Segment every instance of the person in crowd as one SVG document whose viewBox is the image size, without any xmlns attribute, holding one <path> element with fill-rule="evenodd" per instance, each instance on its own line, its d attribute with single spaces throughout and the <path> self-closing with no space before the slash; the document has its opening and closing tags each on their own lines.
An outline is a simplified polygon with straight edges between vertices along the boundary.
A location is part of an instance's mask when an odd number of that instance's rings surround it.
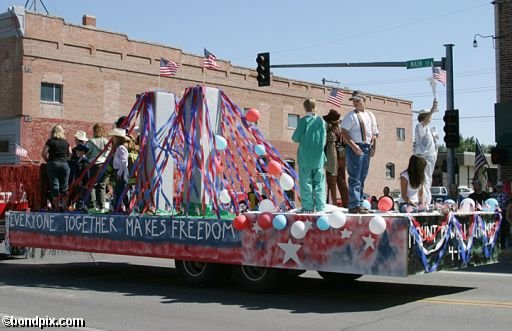
<svg viewBox="0 0 512 331">
<path fill-rule="evenodd" d="M 331 198 L 331 204 L 336 205 L 337 203 L 337 181 L 339 165 L 338 148 L 341 144 L 342 137 L 341 136 L 341 130 L 339 121 L 341 116 L 340 113 L 333 109 L 331 109 L 327 115 L 323 116 L 323 118 L 327 125 L 326 134 L 326 143 L 325 148 L 326 162 L 325 167 L 327 183 L 327 202 L 329 202 L 329 195 Z"/>
<path fill-rule="evenodd" d="M 68 183 L 70 170 L 68 162 L 71 154 L 71 149 L 69 144 L 65 138 L 65 132 L 63 128 L 59 123 L 52 128 L 50 138 L 46 141 L 41 154 L 43 160 L 47 162 L 46 166 L 46 170 L 50 185 L 50 199 L 53 209 L 63 208 L 67 208 L 67 202 L 65 196 L 68 191 Z M 60 201 L 59 196 L 64 198 Z"/>
<path fill-rule="evenodd" d="M 509 246 L 512 246 L 512 240 L 510 234 L 510 230 L 512 222 L 512 199 L 509 199 L 506 209 L 505 216 L 502 222 L 500 232 L 501 230 L 500 236 L 500 240 L 501 248 L 503 249 L 507 247 L 507 240 Z"/>
<path fill-rule="evenodd" d="M 77 130 L 74 135 L 75 145 L 72 149 L 70 158 L 68 162 L 70 169 L 70 174 L 68 182 L 71 183 L 81 174 L 77 171 L 77 166 L 76 166 L 78 158 L 76 151 L 77 146 L 80 144 L 84 144 L 88 140 L 86 132 L 85 132 L 81 130 Z"/>
<path fill-rule="evenodd" d="M 438 111 L 438 103 L 436 98 L 434 100 L 430 111 L 421 111 L 418 116 L 418 123 L 415 128 L 415 135 L 414 154 L 422 156 L 426 160 L 427 164 L 425 176 L 424 195 L 426 203 L 430 204 L 432 199 L 430 190 L 432 183 L 433 174 L 437 157 L 437 147 L 438 135 L 435 127 L 429 127 L 433 113 Z"/>
<path fill-rule="evenodd" d="M 123 192 L 128 183 L 129 172 L 128 169 L 128 142 L 129 138 L 127 138 L 125 130 L 120 128 L 114 128 L 108 132 L 113 139 L 113 143 L 115 151 L 113 162 L 113 167 L 115 174 L 114 204 L 114 208 L 118 208 L 118 210 L 124 210 L 128 208 L 129 198 L 127 193 L 122 197 Z"/>
<path fill-rule="evenodd" d="M 114 122 L 116 128 L 121 128 L 126 130 L 128 129 L 127 116 L 122 116 L 118 118 L 115 123 Z"/>
<path fill-rule="evenodd" d="M 364 184 L 369 170 L 370 158 L 375 154 L 378 131 L 377 123 L 374 114 L 365 109 L 366 98 L 362 91 L 354 91 L 350 99 L 353 103 L 355 109 L 349 112 L 344 118 L 341 125 L 343 138 L 347 146 L 345 149 L 347 169 L 349 177 L 349 213 L 356 213 L 365 214 L 370 212 L 362 206 L 364 195 Z"/>
<path fill-rule="evenodd" d="M 386 185 L 383 189 L 383 196 L 390 197 L 391 197 L 390 192 L 390 188 L 387 186 Z"/>
<path fill-rule="evenodd" d="M 315 99 L 308 98 L 303 102 L 303 106 L 306 113 L 298 122 L 298 124 L 292 136 L 293 141 L 299 143 L 298 154 L 300 193 L 303 207 L 302 212 L 308 213 L 324 211 L 326 202 L 325 178 L 324 167 L 326 160 L 324 149 L 326 141 L 326 126 L 323 119 L 315 114 L 316 107 L 316 103 Z"/>
<path fill-rule="evenodd" d="M 495 191 L 491 196 L 497 200 L 500 208 L 503 211 L 505 211 L 509 200 L 509 196 L 503 189 L 503 182 L 500 180 L 498 180 L 495 186 Z"/>
<path fill-rule="evenodd" d="M 499 206 L 501 210 L 502 221 L 500 231 L 500 238 L 501 248 L 505 248 L 510 237 L 510 225 L 507 219 L 507 212 L 508 207 L 507 205 L 510 199 L 507 193 L 503 189 L 503 182 L 500 180 L 498 180 L 495 187 L 495 191 L 492 195 L 498 202 Z"/>
<path fill-rule="evenodd" d="M 75 206 L 75 210 L 86 210 L 86 202 L 88 199 L 87 187 L 86 187 L 90 177 L 89 165 L 89 161 L 86 156 L 86 154 L 89 150 L 86 144 L 81 143 L 83 144 L 79 144 L 74 148 L 78 158 L 76 162 L 77 179 L 81 179 L 77 186 L 78 201 Z"/>
<path fill-rule="evenodd" d="M 478 210 L 482 210 L 484 205 L 485 201 L 490 198 L 490 194 L 487 192 L 482 190 L 482 182 L 478 179 L 474 179 L 472 182 L 474 192 L 469 195 L 468 198 L 471 198 L 475 203 L 477 211 Z"/>
<path fill-rule="evenodd" d="M 426 176 L 425 171 L 427 162 L 423 157 L 416 155 L 412 155 L 409 160 L 408 168 L 400 174 L 400 187 L 399 212 L 412 212 L 424 210 L 425 200 L 423 187 L 425 184 L 425 178 Z"/>
<path fill-rule="evenodd" d="M 376 196 L 371 196 L 370 203 L 372 211 L 373 210 L 377 210 L 378 208 L 378 200 Z"/>
<path fill-rule="evenodd" d="M 457 184 L 453 183 L 448 186 L 448 192 L 446 197 L 444 200 L 444 201 L 448 200 L 452 200 L 459 206 L 464 197 L 459 193 Z"/>
<path fill-rule="evenodd" d="M 103 126 L 99 123 L 95 123 L 93 126 L 93 137 L 88 140 L 86 144 L 89 149 L 86 156 L 89 162 L 94 162 L 90 170 L 91 177 L 95 177 L 96 179 L 93 189 L 92 189 L 89 203 L 89 207 L 97 211 L 106 212 L 106 188 L 108 176 L 107 175 L 107 171 L 104 167 L 110 149 L 104 150 L 108 143 L 108 140 L 105 136 L 105 131 Z"/>
</svg>

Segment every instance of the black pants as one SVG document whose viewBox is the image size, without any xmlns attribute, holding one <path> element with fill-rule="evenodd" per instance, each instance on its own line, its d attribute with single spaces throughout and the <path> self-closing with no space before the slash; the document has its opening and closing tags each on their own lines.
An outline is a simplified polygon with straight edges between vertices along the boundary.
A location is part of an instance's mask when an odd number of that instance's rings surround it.
<svg viewBox="0 0 512 331">
<path fill-rule="evenodd" d="M 507 247 L 507 241 L 510 241 L 510 224 L 506 219 L 504 216 L 502 219 L 500 230 L 500 238 L 501 248 L 504 249 Z"/>
</svg>

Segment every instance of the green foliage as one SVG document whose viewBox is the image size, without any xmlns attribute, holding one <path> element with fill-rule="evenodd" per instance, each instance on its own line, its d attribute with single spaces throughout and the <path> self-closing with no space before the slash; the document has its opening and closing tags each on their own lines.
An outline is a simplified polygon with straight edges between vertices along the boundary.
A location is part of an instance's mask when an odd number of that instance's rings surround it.
<svg viewBox="0 0 512 331">
<path fill-rule="evenodd" d="M 456 153 L 469 152 L 475 152 L 476 146 L 476 138 L 472 136 L 468 138 L 464 138 L 460 135 L 460 146 L 454 150 Z M 491 147 L 495 147 L 493 145 L 489 145 L 481 144 L 482 150 L 483 148 L 484 153 L 490 153 L 490 151 Z M 439 147 L 439 152 L 446 152 L 446 147 L 444 144 Z"/>
</svg>

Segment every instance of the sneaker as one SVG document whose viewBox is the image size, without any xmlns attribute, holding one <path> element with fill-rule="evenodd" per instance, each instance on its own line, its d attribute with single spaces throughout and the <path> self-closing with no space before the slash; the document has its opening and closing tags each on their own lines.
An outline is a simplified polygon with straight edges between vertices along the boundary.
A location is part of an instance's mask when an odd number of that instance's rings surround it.
<svg viewBox="0 0 512 331">
<path fill-rule="evenodd" d="M 351 214 L 367 214 L 369 213 L 368 209 L 364 208 L 360 206 L 355 206 L 357 207 L 349 208 L 348 212 Z"/>
</svg>

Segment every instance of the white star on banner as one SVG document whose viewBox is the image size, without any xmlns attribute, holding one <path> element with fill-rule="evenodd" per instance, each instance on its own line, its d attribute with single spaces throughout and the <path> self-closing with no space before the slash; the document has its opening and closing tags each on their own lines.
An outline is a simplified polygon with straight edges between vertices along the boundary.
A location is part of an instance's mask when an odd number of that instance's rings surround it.
<svg viewBox="0 0 512 331">
<path fill-rule="evenodd" d="M 374 245 L 375 239 L 370 235 L 367 236 L 369 237 L 362 237 L 362 238 L 365 243 L 365 248 L 363 249 L 368 250 L 366 249 L 371 248 L 373 250 L 375 249 Z"/>
<path fill-rule="evenodd" d="M 283 258 L 283 264 L 284 264 L 289 260 L 291 259 L 297 263 L 297 265 L 301 265 L 300 259 L 299 258 L 297 254 L 297 251 L 301 248 L 302 244 L 293 244 L 290 238 L 287 243 L 278 243 L 278 245 L 285 253 L 284 257 Z"/>
<path fill-rule="evenodd" d="M 312 226 L 312 222 L 308 220 L 304 222 L 305 224 L 305 230 L 306 232 L 312 229 L 313 228 Z"/>
<path fill-rule="evenodd" d="M 252 226 L 252 230 L 256 232 L 257 233 L 261 231 L 262 231 L 262 229 L 258 223 L 259 222 L 255 222 Z"/>
<path fill-rule="evenodd" d="M 350 238 L 352 234 L 352 231 L 349 231 L 349 230 L 345 228 L 342 232 L 341 230 L 341 239 L 343 239 Z"/>
</svg>

